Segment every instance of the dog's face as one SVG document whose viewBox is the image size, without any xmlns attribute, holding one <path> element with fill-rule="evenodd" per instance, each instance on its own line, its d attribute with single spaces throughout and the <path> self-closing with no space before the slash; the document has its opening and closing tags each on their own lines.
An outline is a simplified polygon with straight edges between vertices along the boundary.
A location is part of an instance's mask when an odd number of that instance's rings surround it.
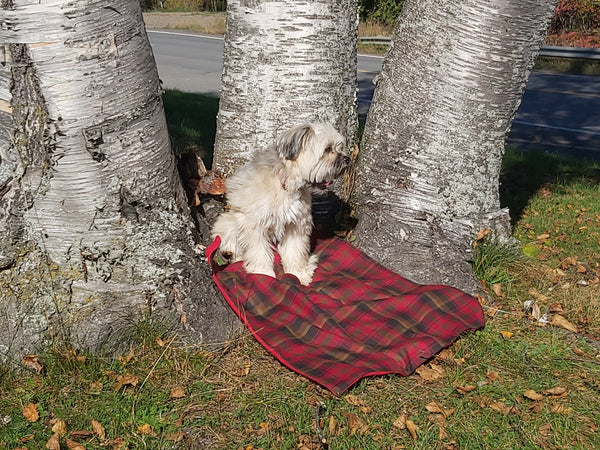
<svg viewBox="0 0 600 450">
<path fill-rule="evenodd" d="M 350 158 L 346 155 L 345 150 L 344 137 L 330 125 L 325 123 L 316 123 L 297 126 L 282 134 L 276 141 L 276 148 L 281 159 L 283 160 L 287 178 L 297 181 L 302 181 L 306 184 L 322 188 L 328 185 L 346 169 L 350 162 Z"/>
</svg>

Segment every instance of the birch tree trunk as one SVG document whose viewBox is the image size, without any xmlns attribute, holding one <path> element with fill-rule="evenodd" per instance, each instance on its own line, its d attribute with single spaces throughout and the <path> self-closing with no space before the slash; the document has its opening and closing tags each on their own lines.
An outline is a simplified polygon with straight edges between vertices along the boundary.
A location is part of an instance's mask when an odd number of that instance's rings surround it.
<svg viewBox="0 0 600 450">
<path fill-rule="evenodd" d="M 78 347 L 95 351 L 113 352 L 128 345 L 125 334 L 140 318 L 148 316 L 165 320 L 194 343 L 224 341 L 232 327 L 232 316 L 210 281 L 209 270 L 194 239 L 194 230 L 169 143 L 157 72 L 137 0 L 97 1 L 3 1 L 1 10 L 0 137 L 0 358 L 29 352 L 53 339 L 64 339 Z"/>
<path fill-rule="evenodd" d="M 230 175 L 238 166 L 247 161 L 252 153 L 271 144 L 279 133 L 301 122 L 324 121 L 333 123 L 347 138 L 349 145 L 354 143 L 358 125 L 357 103 L 356 45 L 358 21 L 358 0 L 319 0 L 315 1 L 271 0 L 229 0 L 227 4 L 227 28 L 224 47 L 224 63 L 215 148 L 214 167 Z"/>
<path fill-rule="evenodd" d="M 509 213 L 499 207 L 499 177 L 505 140 L 556 4 L 556 0 L 468 0 L 460 2 L 448 0 L 406 0 L 378 81 L 365 128 L 357 170 L 355 203 L 358 217 L 357 244 L 382 263 L 417 282 L 449 284 L 472 292 L 479 288 L 469 265 L 473 240 L 479 229 L 490 228 L 506 238 L 510 235 Z"/>
</svg>

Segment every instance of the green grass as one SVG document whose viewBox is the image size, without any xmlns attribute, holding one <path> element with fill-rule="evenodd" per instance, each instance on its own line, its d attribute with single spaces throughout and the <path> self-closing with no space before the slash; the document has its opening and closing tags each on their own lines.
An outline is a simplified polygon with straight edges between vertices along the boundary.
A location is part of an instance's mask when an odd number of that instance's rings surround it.
<svg viewBox="0 0 600 450">
<path fill-rule="evenodd" d="M 145 319 L 130 328 L 136 345 L 119 360 L 110 360 L 56 348 L 37 355 L 44 369 L 41 373 L 0 369 L 0 449 L 42 449 L 53 434 L 52 427 L 57 419 L 65 420 L 68 433 L 60 439 L 64 449 L 68 439 L 82 443 L 86 449 L 121 448 L 168 449 L 172 448 L 263 449 L 319 448 L 319 431 L 332 449 L 456 448 L 473 449 L 579 449 L 600 448 L 600 288 L 600 205 L 599 168 L 597 164 L 538 153 L 507 152 L 502 177 L 502 205 L 512 208 L 515 246 L 505 246 L 492 241 L 480 241 L 476 262 L 480 276 L 486 283 L 503 285 L 499 295 L 491 290 L 485 305 L 487 324 L 485 329 L 464 335 L 443 354 L 431 362 L 444 370 L 437 380 L 414 374 L 408 377 L 389 375 L 362 380 L 345 395 L 338 398 L 281 365 L 245 332 L 218 351 L 184 347 L 168 334 L 168 325 Z M 200 151 L 209 158 L 217 99 L 169 91 L 164 95 L 170 127 L 181 128 L 172 134 L 177 151 Z M 522 311 L 525 300 L 535 300 L 544 313 L 560 302 L 564 317 L 579 328 L 576 335 L 555 327 L 544 326 Z M 23 407 L 35 402 L 41 418 L 31 423 L 22 415 Z M 419 428 L 416 441 L 397 419 L 401 416 L 413 421 Z M 92 430 L 91 419 L 101 422 L 107 436 L 77 434 Z M 435 401 L 447 409 L 446 417 L 426 409 Z M 138 383 L 118 387 L 118 376 L 134 376 Z M 567 393 L 557 397 L 543 391 L 559 386 Z M 524 394 L 530 389 L 543 396 L 533 401 Z M 172 390 L 180 386 L 186 396 L 172 396 Z M 521 253 L 526 246 L 537 251 Z"/>
<path fill-rule="evenodd" d="M 201 157 L 207 167 L 211 167 L 216 129 L 216 118 L 219 100 L 215 97 L 201 94 L 187 93 L 176 90 L 166 90 L 163 100 L 169 132 L 175 152 L 179 154 L 188 152 L 195 153 Z"/>
</svg>

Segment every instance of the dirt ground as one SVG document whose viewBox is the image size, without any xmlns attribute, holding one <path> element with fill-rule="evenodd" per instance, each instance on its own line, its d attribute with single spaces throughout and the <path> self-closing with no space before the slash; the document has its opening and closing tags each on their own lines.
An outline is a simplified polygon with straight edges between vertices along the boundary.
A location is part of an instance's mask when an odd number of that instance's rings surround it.
<svg viewBox="0 0 600 450">
<path fill-rule="evenodd" d="M 144 20 L 148 29 L 176 29 L 193 31 L 212 34 L 223 34 L 225 31 L 225 13 L 217 13 L 169 12 L 149 12 L 143 14 Z"/>
</svg>

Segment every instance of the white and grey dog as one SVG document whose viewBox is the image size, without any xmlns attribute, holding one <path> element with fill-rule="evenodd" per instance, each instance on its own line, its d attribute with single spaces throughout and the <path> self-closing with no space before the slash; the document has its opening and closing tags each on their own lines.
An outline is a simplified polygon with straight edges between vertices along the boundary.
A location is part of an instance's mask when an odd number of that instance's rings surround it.
<svg viewBox="0 0 600 450">
<path fill-rule="evenodd" d="M 275 144 L 257 155 L 249 162 L 238 170 L 226 183 L 229 209 L 218 217 L 212 229 L 213 240 L 217 235 L 221 238 L 220 253 L 232 262 L 242 261 L 247 273 L 262 274 L 274 277 L 274 245 L 276 245 L 285 272 L 295 275 L 304 286 L 310 284 L 319 259 L 310 253 L 310 236 L 313 226 L 311 211 L 311 193 L 314 188 L 324 188 L 343 172 L 351 160 L 345 153 L 344 137 L 327 123 L 313 123 L 297 126 L 285 132 L 276 139 Z"/>
</svg>

